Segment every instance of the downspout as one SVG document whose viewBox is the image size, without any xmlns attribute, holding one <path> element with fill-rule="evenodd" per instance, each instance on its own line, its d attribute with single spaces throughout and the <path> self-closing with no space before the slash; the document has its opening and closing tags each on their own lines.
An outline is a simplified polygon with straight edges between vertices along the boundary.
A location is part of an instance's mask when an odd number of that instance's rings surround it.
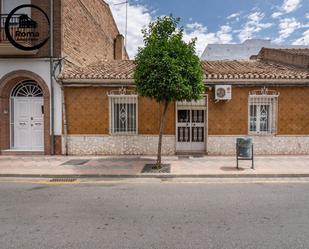
<svg viewBox="0 0 309 249">
<path fill-rule="evenodd" d="M 51 120 L 51 155 L 53 155 L 55 154 L 55 150 L 54 131 L 54 99 L 53 72 L 53 66 L 54 46 L 54 35 L 53 31 L 54 27 L 54 11 L 53 0 L 50 0 L 50 45 L 49 51 L 50 53 L 50 80 L 51 84 L 50 88 L 51 94 L 51 116 L 50 114 Z"/>
<path fill-rule="evenodd" d="M 68 154 L 68 142 L 67 136 L 68 132 L 67 123 L 67 118 L 65 104 L 64 86 L 62 80 L 61 80 L 57 77 L 56 76 L 56 71 L 59 66 L 59 73 L 61 73 L 62 69 L 62 61 L 66 59 L 65 58 L 64 56 L 63 58 L 59 59 L 57 63 L 54 68 L 53 73 L 54 80 L 57 82 L 60 87 L 61 91 L 61 107 L 62 111 L 63 129 L 63 137 L 64 141 L 63 141 L 65 148 L 64 154 L 67 156 Z"/>
<path fill-rule="evenodd" d="M 56 83 L 60 86 L 61 92 L 61 103 L 62 115 L 61 126 L 63 121 L 63 136 L 65 149 L 64 154 L 68 156 L 68 147 L 67 136 L 68 132 L 67 125 L 67 120 L 65 104 L 65 99 L 63 82 L 56 76 L 56 72 L 59 66 L 59 75 L 62 71 L 62 63 L 65 59 L 65 57 L 59 58 L 54 66 L 54 60 L 52 56 L 51 57 L 51 61 L 52 77 Z M 51 23 L 53 23 L 54 16 L 53 9 L 53 0 L 50 0 L 51 7 L 51 11 L 50 15 L 51 17 Z M 54 133 L 54 116 L 53 116 L 52 120 L 53 126 L 52 124 L 53 129 L 52 129 Z M 51 34 L 51 38 L 53 38 L 53 33 L 52 31 Z M 53 45 L 50 50 L 53 52 Z M 54 147 L 54 140 L 53 142 L 53 149 Z M 61 152 L 62 150 L 62 144 L 61 146 Z M 53 44 L 53 39 L 52 40 L 52 44 Z M 53 27 L 52 25 L 52 29 L 53 31 Z M 61 36 L 63 35 L 61 32 Z M 53 87 L 52 90 L 53 92 Z M 54 111 L 54 106 L 53 109 Z"/>
</svg>

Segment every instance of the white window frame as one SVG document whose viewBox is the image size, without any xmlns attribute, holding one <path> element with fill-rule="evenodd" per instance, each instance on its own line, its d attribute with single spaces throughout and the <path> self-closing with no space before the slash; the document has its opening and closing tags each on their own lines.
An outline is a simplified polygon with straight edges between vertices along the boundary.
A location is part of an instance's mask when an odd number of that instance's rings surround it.
<svg viewBox="0 0 309 249">
<path fill-rule="evenodd" d="M 253 91 L 249 93 L 248 104 L 248 134 L 251 135 L 261 135 L 259 136 L 275 135 L 277 134 L 278 118 L 278 100 L 279 94 L 275 91 L 269 90 L 265 87 L 258 91 Z M 268 113 L 267 126 L 267 130 L 261 130 L 261 110 L 262 106 L 269 106 Z M 251 119 L 252 117 L 256 118 L 255 122 L 256 130 L 254 131 L 251 130 Z M 251 106 L 256 106 L 255 112 L 254 116 L 251 115 Z"/>
<path fill-rule="evenodd" d="M 111 135 L 134 135 L 138 134 L 138 95 L 134 94 L 127 94 L 127 92 L 123 90 L 119 90 L 121 91 L 109 93 L 108 95 L 109 99 L 109 131 Z M 120 127 L 116 127 L 117 125 L 115 122 L 114 113 L 115 115 L 115 104 L 124 104 L 126 109 L 126 112 L 130 112 L 131 113 L 126 115 L 134 115 L 135 125 L 131 122 L 131 127 L 135 128 L 131 130 L 128 124 L 126 119 L 125 129 L 121 130 L 121 128 Z M 130 104 L 135 104 L 135 108 L 130 108 Z"/>
</svg>

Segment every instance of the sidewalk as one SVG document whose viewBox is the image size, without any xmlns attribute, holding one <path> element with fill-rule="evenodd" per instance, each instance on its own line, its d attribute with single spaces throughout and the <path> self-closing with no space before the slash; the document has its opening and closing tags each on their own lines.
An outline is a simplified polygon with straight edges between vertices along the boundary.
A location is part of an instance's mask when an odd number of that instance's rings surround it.
<svg viewBox="0 0 309 249">
<path fill-rule="evenodd" d="M 59 156 L 55 157 L 47 156 L 21 157 L 10 157 L 0 156 L 0 177 L 48 177 L 52 178 L 57 177 L 309 177 L 309 156 L 267 156 L 255 157 L 255 170 L 250 169 L 251 161 L 240 161 L 240 169 L 236 170 L 236 162 L 234 157 L 208 157 L 192 158 L 164 157 L 163 162 L 171 165 L 171 173 L 161 174 L 142 174 L 141 172 L 145 164 L 151 164 L 155 162 L 155 157 L 67 157 Z"/>
</svg>

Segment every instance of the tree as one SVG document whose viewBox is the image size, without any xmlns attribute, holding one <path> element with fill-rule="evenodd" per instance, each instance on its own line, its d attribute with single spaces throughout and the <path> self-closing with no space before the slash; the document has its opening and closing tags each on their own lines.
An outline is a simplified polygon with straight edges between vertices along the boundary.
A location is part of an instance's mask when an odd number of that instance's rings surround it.
<svg viewBox="0 0 309 249">
<path fill-rule="evenodd" d="M 204 92 L 203 75 L 203 71 L 201 63 L 195 52 L 195 39 L 187 43 L 183 41 L 183 29 L 178 27 L 180 19 L 175 17 L 171 16 L 160 17 L 155 21 L 149 24 L 148 28 L 142 30 L 144 41 L 144 48 L 139 48 L 135 60 L 135 66 L 134 78 L 136 85 L 136 89 L 140 96 L 149 97 L 155 100 L 164 107 L 160 117 L 160 127 L 158 149 L 156 168 L 162 168 L 161 160 L 162 140 L 168 107 L 171 102 L 182 101 L 187 101 L 198 100 Z"/>
</svg>

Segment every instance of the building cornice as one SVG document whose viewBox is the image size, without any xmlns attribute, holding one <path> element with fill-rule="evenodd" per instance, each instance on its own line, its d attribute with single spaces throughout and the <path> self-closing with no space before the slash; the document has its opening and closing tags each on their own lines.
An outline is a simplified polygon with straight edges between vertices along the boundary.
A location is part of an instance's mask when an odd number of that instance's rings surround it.
<svg viewBox="0 0 309 249">
<path fill-rule="evenodd" d="M 251 79 L 243 80 L 235 80 L 231 79 L 227 80 L 219 80 L 204 80 L 204 85 L 209 86 L 220 84 L 232 85 L 235 86 L 242 87 L 267 85 L 272 86 L 289 87 L 293 86 L 294 87 L 309 87 L 309 80 L 286 80 L 280 79 L 282 80 L 249 80 Z M 62 79 L 63 85 L 67 87 L 83 87 L 92 86 L 103 87 L 101 86 L 108 87 L 131 86 L 135 85 L 133 79 Z"/>
</svg>

